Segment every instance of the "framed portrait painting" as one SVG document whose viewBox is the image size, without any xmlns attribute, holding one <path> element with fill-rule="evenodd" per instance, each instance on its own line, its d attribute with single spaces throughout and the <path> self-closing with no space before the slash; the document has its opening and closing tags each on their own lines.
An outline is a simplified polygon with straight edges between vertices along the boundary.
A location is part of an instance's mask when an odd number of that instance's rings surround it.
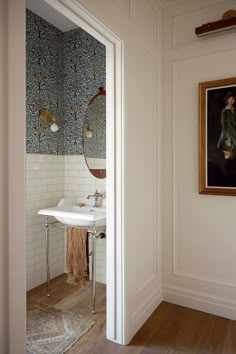
<svg viewBox="0 0 236 354">
<path fill-rule="evenodd" d="M 199 194 L 236 195 L 236 78 L 230 78 L 219 80 L 199 83 Z"/>
</svg>

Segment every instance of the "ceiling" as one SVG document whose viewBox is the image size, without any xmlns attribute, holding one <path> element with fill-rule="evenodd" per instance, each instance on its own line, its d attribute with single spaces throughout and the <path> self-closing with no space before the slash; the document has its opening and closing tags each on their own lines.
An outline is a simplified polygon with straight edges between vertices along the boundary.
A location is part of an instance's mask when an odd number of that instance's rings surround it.
<svg viewBox="0 0 236 354">
<path fill-rule="evenodd" d="M 58 12 L 44 1 L 45 0 L 26 0 L 26 7 L 34 13 L 41 17 L 51 24 L 59 29 L 63 32 L 65 32 L 76 28 L 79 27 L 67 18 Z"/>
</svg>

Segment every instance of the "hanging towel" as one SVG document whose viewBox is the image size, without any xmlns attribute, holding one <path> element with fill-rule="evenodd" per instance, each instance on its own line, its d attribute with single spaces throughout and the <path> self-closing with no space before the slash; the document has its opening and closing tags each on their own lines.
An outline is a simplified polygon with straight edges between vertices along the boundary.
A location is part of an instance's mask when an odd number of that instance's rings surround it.
<svg viewBox="0 0 236 354">
<path fill-rule="evenodd" d="M 88 255 L 88 238 L 86 229 L 82 229 L 71 227 L 67 227 L 67 241 L 66 264 L 66 271 L 68 275 L 67 283 L 74 285 L 79 285 L 84 286 L 86 282 L 89 278 Z"/>
</svg>

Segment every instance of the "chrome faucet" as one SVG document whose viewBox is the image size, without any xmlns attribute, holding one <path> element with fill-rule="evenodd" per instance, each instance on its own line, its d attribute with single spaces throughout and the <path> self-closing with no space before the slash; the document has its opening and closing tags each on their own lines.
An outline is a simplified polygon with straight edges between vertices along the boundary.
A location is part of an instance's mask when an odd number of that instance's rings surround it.
<svg viewBox="0 0 236 354">
<path fill-rule="evenodd" d="M 95 202 L 94 207 L 98 207 L 101 206 L 102 198 L 103 194 L 98 192 L 97 189 L 95 193 L 96 194 L 90 195 L 89 196 L 88 194 L 87 199 L 91 199 L 89 198 L 93 197 L 95 198 Z"/>
</svg>

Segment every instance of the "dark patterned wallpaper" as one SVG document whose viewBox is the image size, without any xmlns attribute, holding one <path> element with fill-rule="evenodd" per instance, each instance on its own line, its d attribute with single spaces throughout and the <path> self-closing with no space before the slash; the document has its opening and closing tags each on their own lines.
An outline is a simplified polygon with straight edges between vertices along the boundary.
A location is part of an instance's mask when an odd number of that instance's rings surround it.
<svg viewBox="0 0 236 354">
<path fill-rule="evenodd" d="M 77 29 L 64 33 L 64 69 L 65 74 L 64 78 L 65 120 L 66 123 L 64 128 L 65 136 L 65 154 L 82 154 L 82 127 L 85 116 L 86 110 L 91 99 L 97 92 L 99 87 L 101 86 L 105 87 L 105 46 L 100 43 L 81 29 Z"/>
<path fill-rule="evenodd" d="M 38 110 L 41 108 L 47 108 L 59 118 L 63 126 L 63 78 L 64 74 L 63 61 L 63 33 L 39 17 L 27 10 L 26 43 L 26 110 L 27 114 L 26 135 L 26 149 L 27 153 L 58 154 L 64 154 L 64 134 L 61 128 L 57 134 L 51 132 L 48 125 L 38 118 Z"/>
<path fill-rule="evenodd" d="M 93 96 L 97 93 L 99 87 L 105 87 L 106 81 L 106 74 L 105 61 L 106 57 L 105 46 L 80 28 L 63 33 L 59 30 L 27 9 L 26 17 L 27 21 L 26 28 L 27 28 L 26 39 L 26 81 L 27 85 L 26 92 L 27 121 L 26 140 L 26 153 L 56 154 L 64 154 L 69 155 L 78 154 L 82 154 L 82 128 L 85 115 L 88 104 Z M 50 132 L 49 125 L 38 119 L 38 110 L 41 108 L 46 108 L 58 118 L 60 130 L 55 133 Z M 99 143 L 104 147 L 100 149 L 105 151 L 105 141 Z M 89 156 L 92 157 L 105 157 L 103 156 Z"/>
</svg>

